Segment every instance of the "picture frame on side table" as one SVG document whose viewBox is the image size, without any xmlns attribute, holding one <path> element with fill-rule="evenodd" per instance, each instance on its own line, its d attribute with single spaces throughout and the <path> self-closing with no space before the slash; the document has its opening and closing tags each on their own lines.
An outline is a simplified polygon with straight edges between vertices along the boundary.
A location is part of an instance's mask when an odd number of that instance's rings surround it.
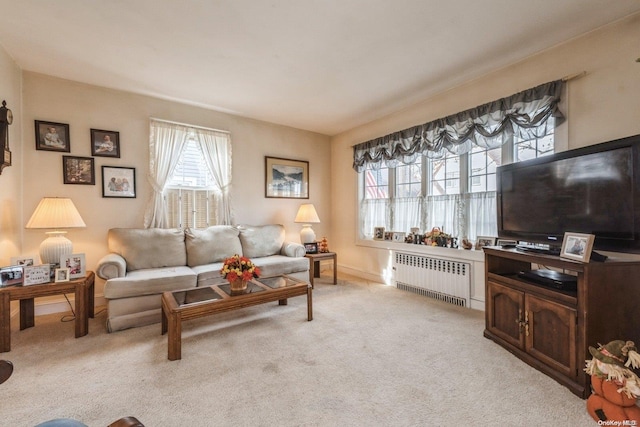
<svg viewBox="0 0 640 427">
<path fill-rule="evenodd" d="M 70 152 L 70 138 L 69 125 L 67 124 L 44 121 L 35 120 L 35 138 L 36 150 L 54 151 L 61 152 Z"/>
<path fill-rule="evenodd" d="M 66 282 L 70 281 L 69 272 L 70 268 L 57 268 L 55 271 L 55 282 L 57 283 L 62 282 Z"/>
<path fill-rule="evenodd" d="M 560 253 L 560 257 L 585 262 L 589 262 L 593 246 L 595 239 L 595 235 L 569 232 L 565 232 L 563 240 L 562 248 Z"/>
<path fill-rule="evenodd" d="M 129 167 L 102 166 L 102 196 L 105 198 L 136 198 L 135 168 Z"/>
<path fill-rule="evenodd" d="M 36 260 L 38 259 L 36 256 L 32 255 L 28 255 L 24 256 L 23 254 L 23 256 L 15 257 L 11 257 L 10 261 L 11 265 L 30 266 L 36 265 Z"/>
<path fill-rule="evenodd" d="M 77 253 L 79 254 L 63 255 L 61 256 L 60 263 L 61 268 L 69 268 L 69 278 L 72 279 L 83 278 L 86 274 L 86 268 L 85 253 Z"/>
<path fill-rule="evenodd" d="M 90 129 L 91 137 L 91 155 L 98 157 L 105 157 L 120 158 L 120 149 L 119 132 L 106 130 Z"/>
<path fill-rule="evenodd" d="M 270 198 L 284 198 L 309 199 L 309 162 L 305 161 L 265 156 L 265 197 Z"/>
<path fill-rule="evenodd" d="M 475 249 L 477 250 L 481 249 L 486 246 L 494 246 L 496 243 L 496 237 L 494 236 L 478 236 L 476 240 Z"/>
<path fill-rule="evenodd" d="M 304 243 L 304 246 L 307 254 L 317 254 L 318 252 L 318 246 L 317 242 L 314 242 L 310 243 Z"/>
<path fill-rule="evenodd" d="M 95 185 L 95 178 L 94 159 L 90 157 L 63 156 L 63 184 Z"/>
<path fill-rule="evenodd" d="M 0 267 L 0 288 L 12 286 L 20 286 L 23 282 L 23 267 L 18 265 L 11 265 L 13 266 Z"/>
<path fill-rule="evenodd" d="M 41 264 L 43 265 L 29 266 L 24 266 L 24 279 L 23 286 L 33 285 L 37 284 L 48 283 L 51 281 L 51 268 L 50 264 Z"/>
<path fill-rule="evenodd" d="M 373 236 L 373 240 L 384 240 L 385 227 L 374 227 Z"/>
</svg>

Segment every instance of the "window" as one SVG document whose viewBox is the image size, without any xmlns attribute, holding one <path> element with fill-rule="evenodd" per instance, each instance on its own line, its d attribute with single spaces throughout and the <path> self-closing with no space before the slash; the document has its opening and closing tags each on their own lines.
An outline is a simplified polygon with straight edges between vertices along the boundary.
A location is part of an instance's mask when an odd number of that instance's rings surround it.
<svg viewBox="0 0 640 427">
<path fill-rule="evenodd" d="M 497 167 L 503 163 L 503 153 L 512 151 L 515 162 L 552 154 L 554 150 L 554 135 L 551 131 L 546 137 L 527 140 L 514 139 L 502 147 L 487 149 L 475 145 L 467 154 L 455 155 L 447 152 L 443 158 L 431 159 L 421 156 L 414 163 L 406 165 L 401 163 L 394 167 L 385 167 L 375 170 L 368 166 L 363 173 L 363 195 L 360 207 L 361 235 L 366 238 L 372 237 L 374 227 L 383 226 L 388 230 L 408 232 L 411 227 L 418 227 L 423 231 L 438 227 L 451 234 L 474 239 L 479 235 L 497 235 L 495 195 Z M 422 197 L 423 188 L 427 188 L 426 197 Z"/>
<path fill-rule="evenodd" d="M 231 182 L 231 142 L 228 132 L 153 119 L 150 125 L 150 178 L 154 192 L 145 215 L 145 227 L 178 228 L 203 228 L 211 225 L 232 223 L 232 216 L 229 198 L 229 190 Z"/>
</svg>

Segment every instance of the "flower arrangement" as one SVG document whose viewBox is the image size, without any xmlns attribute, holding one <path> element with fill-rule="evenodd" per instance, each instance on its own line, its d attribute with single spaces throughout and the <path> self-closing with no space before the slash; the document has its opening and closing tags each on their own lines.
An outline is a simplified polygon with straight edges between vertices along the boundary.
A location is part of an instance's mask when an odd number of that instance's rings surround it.
<svg viewBox="0 0 640 427">
<path fill-rule="evenodd" d="M 260 274 L 260 270 L 259 267 L 255 266 L 251 260 L 237 254 L 226 259 L 220 272 L 227 281 L 233 282 L 239 279 L 243 281 L 248 281 L 254 278 L 258 278 Z"/>
</svg>

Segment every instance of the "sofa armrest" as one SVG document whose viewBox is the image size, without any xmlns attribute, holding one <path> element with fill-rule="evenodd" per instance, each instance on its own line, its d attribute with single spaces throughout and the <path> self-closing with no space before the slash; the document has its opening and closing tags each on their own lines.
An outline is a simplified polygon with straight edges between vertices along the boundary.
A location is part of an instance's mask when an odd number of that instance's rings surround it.
<svg viewBox="0 0 640 427">
<path fill-rule="evenodd" d="M 301 244 L 293 242 L 285 242 L 282 247 L 280 254 L 290 257 L 298 258 L 306 256 L 306 251 L 305 247 Z"/>
<path fill-rule="evenodd" d="M 123 277 L 126 275 L 126 261 L 123 257 L 115 253 L 111 253 L 104 256 L 99 262 L 96 270 L 96 274 L 102 279 L 107 280 L 114 278 Z"/>
</svg>

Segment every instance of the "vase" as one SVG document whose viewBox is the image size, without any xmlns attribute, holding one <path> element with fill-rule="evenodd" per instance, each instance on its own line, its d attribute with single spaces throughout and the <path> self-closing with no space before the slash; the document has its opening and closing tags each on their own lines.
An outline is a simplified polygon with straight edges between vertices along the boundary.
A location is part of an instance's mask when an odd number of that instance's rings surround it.
<svg viewBox="0 0 640 427">
<path fill-rule="evenodd" d="M 248 281 L 240 279 L 237 279 L 233 281 L 228 282 L 230 283 L 230 292 L 232 296 L 239 295 L 246 293 L 248 282 Z"/>
</svg>

